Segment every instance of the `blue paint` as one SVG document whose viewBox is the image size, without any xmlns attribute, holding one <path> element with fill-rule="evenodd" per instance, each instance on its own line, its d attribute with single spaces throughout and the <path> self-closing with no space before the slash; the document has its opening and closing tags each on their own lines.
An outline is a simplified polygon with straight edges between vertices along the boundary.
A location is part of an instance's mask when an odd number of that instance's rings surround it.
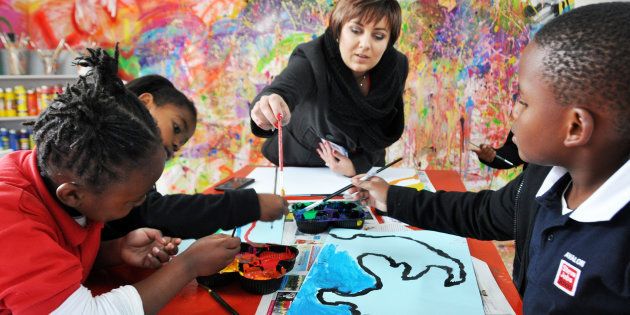
<svg viewBox="0 0 630 315">
<path fill-rule="evenodd" d="M 289 310 L 288 314 L 350 314 L 350 310 L 348 306 L 344 305 L 334 306 L 323 305 L 319 303 L 316 297 L 318 288 L 335 288 L 342 292 L 353 293 L 375 286 L 374 278 L 362 270 L 354 258 L 345 251 L 341 251 L 337 252 L 337 246 L 332 244 L 327 244 L 320 252 L 317 260 L 316 265 L 333 266 L 335 268 L 326 268 L 322 266 L 313 266 L 307 277 L 315 281 L 305 281 L 298 294 L 299 299 L 296 297 Z"/>
<path fill-rule="evenodd" d="M 474 108 L 474 104 L 475 105 L 473 100 L 472 97 L 469 96 L 467 99 L 466 104 L 466 112 L 467 112 L 473 108 Z"/>
</svg>

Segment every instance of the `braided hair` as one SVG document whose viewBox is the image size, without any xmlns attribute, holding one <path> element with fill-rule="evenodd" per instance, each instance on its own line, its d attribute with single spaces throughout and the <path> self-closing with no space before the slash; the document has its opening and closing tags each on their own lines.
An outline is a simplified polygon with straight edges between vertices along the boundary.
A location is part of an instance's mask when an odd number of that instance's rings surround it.
<svg viewBox="0 0 630 315">
<path fill-rule="evenodd" d="M 189 99 L 180 91 L 166 78 L 155 74 L 150 75 L 146 75 L 135 79 L 128 82 L 125 87 L 137 96 L 139 96 L 144 93 L 148 93 L 153 96 L 153 100 L 158 107 L 167 104 L 171 104 L 188 111 L 192 114 L 194 120 L 196 120 L 197 112 L 193 102 Z"/>
<path fill-rule="evenodd" d="M 76 83 L 67 87 L 66 91 L 58 96 L 34 123 L 33 131 L 39 168 L 44 178 L 48 178 L 57 171 L 66 170 L 75 175 L 79 181 L 99 191 L 107 185 L 120 179 L 128 170 L 137 167 L 161 145 L 161 138 L 156 124 L 149 112 L 139 99 L 126 89 L 117 75 L 118 67 L 118 46 L 112 59 L 103 49 L 88 49 L 88 55 L 77 58 L 76 64 L 91 68 L 85 76 L 80 77 Z"/>
</svg>

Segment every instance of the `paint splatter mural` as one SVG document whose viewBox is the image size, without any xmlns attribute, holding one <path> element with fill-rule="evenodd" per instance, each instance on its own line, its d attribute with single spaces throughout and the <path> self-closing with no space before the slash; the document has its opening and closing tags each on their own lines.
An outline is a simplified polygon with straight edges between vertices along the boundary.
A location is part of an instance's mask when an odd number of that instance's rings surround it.
<svg viewBox="0 0 630 315">
<path fill-rule="evenodd" d="M 248 116 L 248 102 L 284 68 L 294 47 L 321 34 L 326 27 L 328 14 L 333 6 L 333 0 L 292 1 L 272 0 L 232 1 L 226 0 L 195 1 L 191 0 L 76 0 L 0 1 L 0 11 L 17 32 L 26 31 L 39 47 L 55 47 L 63 37 L 76 51 L 93 44 L 112 48 L 117 41 L 122 49 L 121 74 L 125 79 L 152 73 L 162 74 L 170 79 L 195 102 L 199 111 L 199 120 L 196 133 L 178 156 L 168 164 L 160 186 L 168 192 L 197 192 L 247 164 L 268 164 L 259 151 L 262 141 L 250 134 Z M 388 150 L 388 159 L 403 155 L 407 166 L 421 164 L 423 168 L 458 170 L 465 178 L 469 187 L 495 187 L 519 171 L 495 171 L 481 165 L 469 148 L 468 142 L 501 145 L 509 129 L 509 115 L 517 90 L 516 76 L 518 55 L 528 41 L 529 31 L 523 16 L 524 3 L 520 1 L 489 1 L 422 0 L 418 1 L 400 1 L 404 13 L 403 33 L 397 47 L 409 57 L 410 67 L 405 94 L 406 127 L 403 137 Z"/>
</svg>

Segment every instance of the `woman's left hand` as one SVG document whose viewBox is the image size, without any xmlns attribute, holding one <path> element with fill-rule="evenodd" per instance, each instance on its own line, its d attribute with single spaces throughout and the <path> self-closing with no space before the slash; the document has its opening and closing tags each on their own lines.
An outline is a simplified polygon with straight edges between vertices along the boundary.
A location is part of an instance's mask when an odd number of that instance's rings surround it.
<svg viewBox="0 0 630 315">
<path fill-rule="evenodd" d="M 169 261 L 173 255 L 177 254 L 178 246 L 181 242 L 181 238 L 174 238 L 162 236 L 162 234 L 159 230 L 148 228 L 141 228 L 129 232 L 121 241 L 121 258 L 123 262 L 133 266 L 147 268 L 158 268 L 164 263 Z"/>
<path fill-rule="evenodd" d="M 337 151 L 333 149 L 329 143 L 323 141 L 319 143 L 319 147 L 317 151 L 320 157 L 331 170 L 336 173 L 346 176 L 350 177 L 356 175 L 356 171 L 352 161 L 347 157 L 341 154 Z"/>
</svg>

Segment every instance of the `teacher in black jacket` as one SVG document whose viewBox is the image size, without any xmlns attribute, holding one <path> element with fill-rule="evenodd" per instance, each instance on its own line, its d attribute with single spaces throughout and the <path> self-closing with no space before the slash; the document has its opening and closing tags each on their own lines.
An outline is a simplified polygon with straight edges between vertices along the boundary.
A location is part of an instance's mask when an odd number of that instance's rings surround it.
<svg viewBox="0 0 630 315">
<path fill-rule="evenodd" d="M 331 13 L 329 26 L 323 35 L 307 43 L 299 45 L 293 52 L 285 69 L 253 100 L 250 113 L 252 131 L 256 136 L 269 138 L 263 145 L 263 155 L 274 164 L 278 164 L 277 116 L 282 113 L 284 156 L 285 166 L 329 166 L 334 172 L 347 176 L 365 172 L 373 166 L 382 166 L 385 162 L 385 149 L 400 138 L 404 127 L 403 92 L 408 70 L 407 58 L 393 47 L 400 33 L 401 21 L 401 9 L 396 0 L 340 0 Z"/>
</svg>

